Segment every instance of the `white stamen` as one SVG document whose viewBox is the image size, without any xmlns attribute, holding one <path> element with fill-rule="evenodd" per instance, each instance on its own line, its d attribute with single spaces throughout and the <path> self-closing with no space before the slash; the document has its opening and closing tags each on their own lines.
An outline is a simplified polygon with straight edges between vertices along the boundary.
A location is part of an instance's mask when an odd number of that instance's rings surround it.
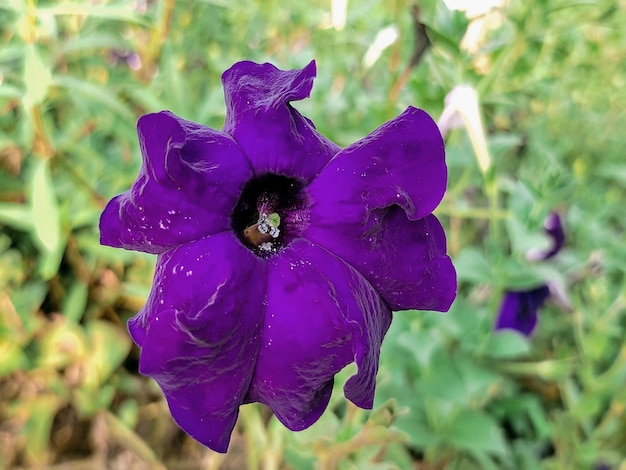
<svg viewBox="0 0 626 470">
<path fill-rule="evenodd" d="M 259 249 L 262 251 L 270 252 L 273 251 L 273 244 L 270 242 L 265 242 L 259 245 Z"/>
<path fill-rule="evenodd" d="M 270 232 L 270 226 L 263 220 L 262 219 L 259 223 L 258 227 L 258 231 L 263 234 L 268 234 L 266 233 Z"/>
</svg>

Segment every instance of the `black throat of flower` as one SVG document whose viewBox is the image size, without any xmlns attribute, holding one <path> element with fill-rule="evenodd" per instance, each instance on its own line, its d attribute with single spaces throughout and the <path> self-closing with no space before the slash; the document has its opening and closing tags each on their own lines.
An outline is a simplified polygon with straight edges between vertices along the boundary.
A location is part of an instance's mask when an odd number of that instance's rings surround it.
<svg viewBox="0 0 626 470">
<path fill-rule="evenodd" d="M 251 179 L 245 186 L 231 217 L 231 225 L 240 241 L 248 248 L 259 256 L 268 256 L 287 246 L 294 238 L 301 234 L 308 223 L 308 199 L 303 189 L 303 183 L 297 179 L 270 173 Z"/>
</svg>

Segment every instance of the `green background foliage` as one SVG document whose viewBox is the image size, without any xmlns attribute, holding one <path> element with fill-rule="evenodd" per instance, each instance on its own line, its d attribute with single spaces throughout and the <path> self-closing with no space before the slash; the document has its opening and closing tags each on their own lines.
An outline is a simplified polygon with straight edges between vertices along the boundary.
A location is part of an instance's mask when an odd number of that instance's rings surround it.
<svg viewBox="0 0 626 470">
<path fill-rule="evenodd" d="M 470 23 L 465 13 L 449 10 L 442 1 L 349 0 L 345 26 L 332 25 L 331 0 L 299 2 L 236 0 L 148 0 L 126 1 L 4 0 L 0 12 L 0 468 L 47 466 L 51 468 L 448 469 L 559 469 L 626 468 L 626 317 L 624 207 L 626 182 L 625 141 L 626 115 L 626 4 L 621 0 L 579 1 L 513 0 L 487 17 L 492 24 L 474 51 L 460 45 Z M 319 71 L 311 99 L 295 104 L 325 135 L 345 147 L 413 104 L 439 117 L 446 96 L 456 85 L 469 84 L 478 91 L 490 166 L 481 170 L 468 131 L 455 129 L 447 138 L 449 189 L 437 213 L 444 225 L 459 277 L 459 295 L 448 315 L 426 312 L 397 312 L 382 351 L 375 410 L 366 413 L 345 402 L 340 388 L 353 369 L 342 370 L 328 411 L 316 425 L 300 433 L 287 432 L 263 406 L 244 405 L 228 455 L 216 455 L 185 436 L 173 423 L 156 384 L 137 373 L 138 354 L 125 329 L 125 321 L 141 307 L 150 287 L 155 257 L 99 246 L 98 218 L 107 200 L 131 186 L 141 162 L 134 126 L 139 115 L 167 108 L 187 119 L 221 128 L 225 112 L 219 75 L 237 60 L 270 61 L 283 69 L 301 67 L 315 57 Z M 509 331 L 491 331 L 502 293 L 544 282 L 558 286 L 562 294 L 542 309 L 536 333 L 529 339 Z M 552 261 L 527 261 L 527 249 L 548 245 L 541 227 L 546 214 L 555 210 L 562 214 L 568 238 L 565 249 Z M 381 30 L 393 26 L 398 37 L 370 66 L 363 58 Z"/>
</svg>

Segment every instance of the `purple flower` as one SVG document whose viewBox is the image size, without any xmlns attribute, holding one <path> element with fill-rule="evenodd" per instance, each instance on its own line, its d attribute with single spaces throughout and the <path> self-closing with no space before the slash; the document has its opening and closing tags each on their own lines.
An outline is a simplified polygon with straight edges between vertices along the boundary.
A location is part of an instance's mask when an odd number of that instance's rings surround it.
<svg viewBox="0 0 626 470">
<path fill-rule="evenodd" d="M 496 330 L 505 329 L 510 329 L 515 330 L 527 336 L 531 335 L 537 323 L 537 318 L 538 310 L 547 299 L 550 293 L 549 289 L 547 285 L 538 286 L 540 287 L 525 291 L 507 291 L 501 305 L 495 328 Z"/>
<path fill-rule="evenodd" d="M 344 385 L 345 396 L 359 407 L 372 408 L 381 342 L 391 322 L 391 310 L 416 309 L 447 311 L 456 294 L 456 274 L 447 253 L 444 231 L 432 212 L 444 195 L 447 176 L 442 139 L 434 122 L 425 112 L 412 107 L 344 150 L 317 133 L 313 123 L 288 104 L 309 96 L 316 70 L 314 61 L 301 70 L 282 71 L 269 64 L 239 62 L 222 75 L 228 116 L 222 132 L 188 121 L 166 111 L 141 117 L 137 129 L 144 163 L 132 188 L 109 202 L 100 219 L 102 244 L 158 254 L 153 286 L 144 308 L 129 323 L 129 332 L 141 349 L 139 372 L 155 379 L 163 391 L 175 421 L 191 436 L 216 451 L 225 452 L 242 403 L 262 402 L 291 430 L 301 430 L 313 424 L 327 407 L 336 373 L 354 360 L 358 372 Z"/>
<path fill-rule="evenodd" d="M 527 255 L 529 260 L 536 261 L 548 259 L 554 257 L 562 248 L 565 242 L 565 234 L 559 213 L 551 212 L 546 218 L 544 222 L 544 231 L 550 240 L 550 246 L 545 249 L 530 250 Z"/>
<path fill-rule="evenodd" d="M 551 294 L 550 284 L 542 284 L 529 290 L 519 291 L 507 291 L 501 304 L 494 328 L 495 330 L 506 329 L 515 330 L 527 336 L 531 335 L 537 323 L 539 309 L 545 302 Z M 557 254 L 565 243 L 565 233 L 558 213 L 554 212 L 549 214 L 544 223 L 544 231 L 550 239 L 551 243 L 549 249 L 534 251 L 529 255 L 530 259 L 544 260 L 551 258 Z"/>
</svg>

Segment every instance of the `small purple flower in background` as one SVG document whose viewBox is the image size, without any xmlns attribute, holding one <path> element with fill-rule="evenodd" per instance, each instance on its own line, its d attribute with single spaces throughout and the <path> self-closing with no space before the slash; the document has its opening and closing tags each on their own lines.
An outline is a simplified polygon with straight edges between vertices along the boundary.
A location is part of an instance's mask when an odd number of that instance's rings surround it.
<svg viewBox="0 0 626 470">
<path fill-rule="evenodd" d="M 530 336 L 536 327 L 539 309 L 551 295 L 551 286 L 546 283 L 532 289 L 523 291 L 507 291 L 501 304 L 494 328 L 495 330 L 506 329 L 516 330 L 526 336 Z M 557 254 L 565 243 L 565 235 L 560 217 L 557 213 L 553 212 L 548 215 L 544 223 L 544 230 L 550 239 L 550 246 L 544 250 L 534 250 L 528 254 L 528 258 L 534 260 L 543 260 L 551 258 Z"/>
<path fill-rule="evenodd" d="M 137 129 L 144 163 L 132 188 L 109 202 L 100 219 L 102 244 L 158 254 L 153 286 L 144 308 L 128 322 L 131 336 L 142 349 L 139 370 L 157 381 L 164 393 L 175 421 L 196 440 L 221 453 L 226 451 L 241 403 L 260 402 L 271 408 L 279 420 L 291 430 L 301 430 L 313 424 L 327 408 L 335 374 L 354 361 L 358 372 L 345 383 L 344 395 L 359 407 L 372 408 L 381 341 L 390 325 L 393 310 L 420 309 L 447 311 L 456 295 L 456 273 L 447 255 L 444 230 L 432 212 L 443 197 L 447 178 L 443 142 L 435 123 L 425 112 L 412 107 L 344 150 L 320 135 L 311 122 L 288 103 L 309 97 L 316 71 L 314 62 L 300 70 L 281 71 L 270 64 L 239 62 L 222 75 L 228 116 L 222 132 L 188 121 L 166 111 L 141 117 Z"/>
<path fill-rule="evenodd" d="M 550 240 L 550 246 L 545 249 L 530 250 L 527 255 L 528 259 L 534 261 L 544 260 L 554 257 L 561 249 L 565 242 L 565 234 L 559 214 L 555 212 L 551 212 L 546 218 L 544 222 L 544 231 L 548 236 Z"/>
<path fill-rule="evenodd" d="M 527 291 L 507 291 L 502 302 L 495 327 L 496 330 L 505 329 L 510 329 L 515 330 L 527 336 L 531 335 L 537 323 L 539 309 L 550 295 L 550 291 L 547 285 L 542 285 L 538 287 Z"/>
</svg>

